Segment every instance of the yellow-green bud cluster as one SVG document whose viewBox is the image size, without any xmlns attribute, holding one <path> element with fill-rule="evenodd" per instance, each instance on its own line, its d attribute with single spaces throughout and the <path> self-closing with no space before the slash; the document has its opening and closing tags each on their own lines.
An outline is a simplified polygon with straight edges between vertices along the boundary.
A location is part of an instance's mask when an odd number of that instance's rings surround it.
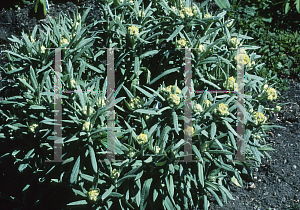
<svg viewBox="0 0 300 210">
<path fill-rule="evenodd" d="M 148 142 L 148 138 L 146 134 L 141 134 L 137 137 L 138 143 L 139 144 L 141 144 L 139 145 L 144 144 Z"/>
<path fill-rule="evenodd" d="M 65 38 L 64 37 L 61 41 L 61 45 L 69 44 L 68 40 Z"/>
<path fill-rule="evenodd" d="M 32 133 L 34 133 L 36 129 L 38 126 L 38 124 L 36 123 L 31 123 L 29 127 L 29 131 Z"/>
<path fill-rule="evenodd" d="M 235 82 L 235 78 L 233 77 L 229 77 L 228 80 L 223 83 L 224 88 L 227 90 L 232 90 L 237 91 L 237 83 Z"/>
<path fill-rule="evenodd" d="M 128 31 L 131 36 L 138 36 L 139 34 L 139 29 L 135 26 L 130 26 L 132 27 L 128 27 Z"/>
<path fill-rule="evenodd" d="M 207 99 L 208 100 L 204 100 L 203 105 L 204 110 L 205 109 L 210 107 L 212 103 Z"/>
<path fill-rule="evenodd" d="M 83 131 L 87 131 L 87 133 L 90 129 L 90 122 L 85 122 L 83 125 L 82 129 Z"/>
<path fill-rule="evenodd" d="M 133 109 L 137 109 L 142 108 L 143 102 L 143 100 L 138 96 L 133 98 L 132 98 L 129 103 L 130 108 Z"/>
<path fill-rule="evenodd" d="M 128 151 L 127 157 L 128 156 L 130 158 L 134 157 L 135 156 L 135 152 L 134 149 L 130 148 Z"/>
<path fill-rule="evenodd" d="M 182 38 L 176 42 L 176 47 L 179 48 L 187 48 L 188 46 L 188 40 L 187 42 L 185 38 Z"/>
<path fill-rule="evenodd" d="M 273 88 L 267 88 L 266 93 L 267 91 L 268 97 L 267 96 L 268 100 L 273 100 L 277 99 L 277 93 L 275 89 Z"/>
<path fill-rule="evenodd" d="M 256 125 L 265 123 L 267 119 L 267 117 L 265 117 L 263 113 L 259 112 L 255 112 L 253 115 L 254 120 L 253 118 L 253 120 Z"/>
<path fill-rule="evenodd" d="M 201 114 L 199 113 L 203 112 L 203 107 L 199 104 L 195 104 L 193 108 L 193 111 L 197 114 Z"/>
<path fill-rule="evenodd" d="M 191 136 L 195 133 L 194 130 L 194 128 L 190 126 L 188 127 L 184 130 L 184 131 L 186 135 Z"/>
<path fill-rule="evenodd" d="M 113 169 L 111 173 L 111 178 L 115 180 L 116 179 L 120 176 L 120 172 L 116 169 Z"/>
<path fill-rule="evenodd" d="M 97 201 L 97 199 L 99 195 L 100 191 L 99 193 L 99 190 L 90 190 L 88 194 L 89 195 L 89 199 L 92 201 Z"/>
<path fill-rule="evenodd" d="M 222 103 L 221 104 L 220 103 L 214 111 L 214 113 L 219 114 L 221 116 L 225 116 L 229 115 L 228 108 L 228 106 L 226 104 Z"/>
</svg>

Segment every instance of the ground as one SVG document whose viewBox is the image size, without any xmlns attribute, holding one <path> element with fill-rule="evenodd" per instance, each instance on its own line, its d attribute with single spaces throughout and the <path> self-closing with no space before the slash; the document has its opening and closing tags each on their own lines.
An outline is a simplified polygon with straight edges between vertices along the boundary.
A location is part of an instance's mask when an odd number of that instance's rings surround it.
<svg viewBox="0 0 300 210">
<path fill-rule="evenodd" d="M 231 186 L 232 194 L 235 200 L 229 202 L 222 207 L 224 208 L 219 207 L 216 202 L 212 202 L 210 206 L 211 210 L 220 209 L 240 210 L 243 209 L 259 209 L 263 210 L 267 209 L 290 209 L 291 203 L 299 204 L 300 194 L 299 192 L 300 184 L 299 176 L 300 172 L 300 154 L 299 150 L 300 146 L 300 124 L 299 117 L 300 91 L 299 89 L 300 85 L 299 81 L 290 79 L 290 89 L 282 93 L 283 98 L 278 101 L 289 104 L 284 106 L 281 113 L 275 114 L 270 117 L 270 121 L 277 125 L 284 126 L 286 129 L 278 128 L 272 129 L 267 140 L 275 150 L 268 153 L 273 157 L 271 161 L 266 157 L 263 158 L 261 166 L 253 172 L 254 180 L 243 180 L 244 187 L 240 188 L 234 185 Z M 19 37 L 23 28 L 27 32 L 32 30 L 36 24 L 40 27 L 40 25 L 46 19 L 37 19 L 33 11 L 33 2 L 14 11 L 9 11 L 9 9 L 3 9 L 0 12 L 0 47 L 1 51 L 8 49 L 10 41 L 6 39 L 12 35 Z M 93 7 L 89 16 L 99 19 L 99 11 L 100 3 L 92 0 L 78 2 L 69 2 L 58 4 L 54 3 L 50 5 L 50 16 L 57 17 L 59 12 L 75 11 L 76 7 L 81 8 L 85 5 Z M 7 62 L 6 58 L 3 53 L 0 53 L 0 65 Z M 1 71 L 0 73 L 0 81 L 1 79 Z"/>
</svg>

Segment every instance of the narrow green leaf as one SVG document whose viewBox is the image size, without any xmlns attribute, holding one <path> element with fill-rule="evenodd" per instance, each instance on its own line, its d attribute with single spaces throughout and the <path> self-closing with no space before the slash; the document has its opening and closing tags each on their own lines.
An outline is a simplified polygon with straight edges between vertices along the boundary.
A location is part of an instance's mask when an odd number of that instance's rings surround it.
<svg viewBox="0 0 300 210">
<path fill-rule="evenodd" d="M 151 85 L 158 80 L 163 77 L 171 73 L 175 72 L 179 72 L 181 68 L 179 67 L 175 67 L 177 68 L 170 69 L 166 71 L 165 71 L 161 74 L 155 78 L 151 81 L 150 81 L 149 85 Z M 220 87 L 219 89 L 221 89 Z"/>
<path fill-rule="evenodd" d="M 223 208 L 223 203 L 222 202 L 218 196 L 214 191 L 212 188 L 208 187 L 207 186 L 207 190 L 215 197 L 217 201 L 221 208 L 222 206 Z"/>
<path fill-rule="evenodd" d="M 140 69 L 139 57 L 135 57 L 134 66 L 134 71 L 136 75 Z"/>
<path fill-rule="evenodd" d="M 70 182 L 71 184 L 76 183 L 79 172 L 80 164 L 80 156 L 78 156 L 78 157 L 73 167 L 73 168 L 70 178 Z"/>
<path fill-rule="evenodd" d="M 203 165 L 201 163 L 197 162 L 198 168 L 198 175 L 200 183 L 202 187 L 203 189 L 204 187 L 204 178 Z"/>
<path fill-rule="evenodd" d="M 17 79 L 27 87 L 33 92 L 35 92 L 35 89 L 27 83 L 24 79 L 18 78 Z"/>
<path fill-rule="evenodd" d="M 88 145 L 89 149 L 89 150 L 91 161 L 92 166 L 95 173 L 97 173 L 98 169 L 96 158 L 94 150 L 92 146 Z"/>
<path fill-rule="evenodd" d="M 174 127 L 175 130 L 177 134 L 178 136 L 179 134 L 178 119 L 178 117 L 175 111 L 172 112 Z"/>
<path fill-rule="evenodd" d="M 212 139 L 215 137 L 216 131 L 216 124 L 213 122 L 211 125 L 211 130 L 210 134 Z"/>
<path fill-rule="evenodd" d="M 79 205 L 84 205 L 88 204 L 86 200 L 79 200 L 81 201 L 77 201 L 66 204 L 69 205 L 76 205 L 74 206 Z"/>
<path fill-rule="evenodd" d="M 174 37 L 178 35 L 180 31 L 184 28 L 184 25 L 180 25 L 179 27 L 178 25 L 172 34 L 167 40 L 167 42 L 168 42 L 174 38 Z"/>
<path fill-rule="evenodd" d="M 142 89 L 142 88 L 135 85 L 132 85 L 139 90 L 145 95 L 150 98 L 154 97 L 153 96 L 152 94 Z"/>
<path fill-rule="evenodd" d="M 142 190 L 141 199 L 141 206 L 143 206 L 144 205 L 147 198 L 148 197 L 151 185 L 151 184 L 153 180 L 151 177 L 150 179 L 148 179 L 144 182 Z"/>
<path fill-rule="evenodd" d="M 107 190 L 105 192 L 102 196 L 102 200 L 106 199 L 111 193 L 113 190 L 114 188 L 115 190 L 115 186 L 111 185 L 111 187 Z"/>
</svg>

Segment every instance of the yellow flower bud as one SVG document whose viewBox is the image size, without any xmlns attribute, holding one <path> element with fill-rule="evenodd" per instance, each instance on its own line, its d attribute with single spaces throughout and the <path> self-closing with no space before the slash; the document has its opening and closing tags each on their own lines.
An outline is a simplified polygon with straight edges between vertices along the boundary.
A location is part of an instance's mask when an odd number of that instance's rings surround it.
<svg viewBox="0 0 300 210">
<path fill-rule="evenodd" d="M 139 144 L 144 144 L 148 142 L 148 138 L 146 134 L 141 134 L 137 137 L 138 143 Z"/>
<path fill-rule="evenodd" d="M 97 199 L 99 195 L 100 191 L 99 193 L 99 189 L 95 190 L 90 190 L 88 194 L 89 195 L 89 199 L 92 201 L 97 201 Z"/>
</svg>

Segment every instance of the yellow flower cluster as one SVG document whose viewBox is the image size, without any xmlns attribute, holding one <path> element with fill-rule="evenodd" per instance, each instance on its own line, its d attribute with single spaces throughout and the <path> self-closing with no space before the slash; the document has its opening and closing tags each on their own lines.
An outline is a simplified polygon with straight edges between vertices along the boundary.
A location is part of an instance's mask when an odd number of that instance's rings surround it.
<svg viewBox="0 0 300 210">
<path fill-rule="evenodd" d="M 87 107 L 86 105 L 83 109 L 83 113 L 84 115 L 88 115 L 87 111 Z M 89 112 L 89 116 L 91 116 L 94 112 L 94 111 L 90 106 Z"/>
<path fill-rule="evenodd" d="M 275 89 L 273 88 L 268 88 L 266 92 L 267 92 L 268 96 L 268 100 L 275 100 L 277 97 L 277 93 Z"/>
<path fill-rule="evenodd" d="M 173 104 L 178 105 L 180 104 L 180 96 L 176 94 L 170 94 L 169 98 L 167 99 L 170 103 L 170 106 L 172 107 L 175 105 Z"/>
<path fill-rule="evenodd" d="M 195 133 L 194 130 L 194 128 L 190 126 L 188 127 L 184 130 L 184 131 L 186 135 L 191 136 Z"/>
<path fill-rule="evenodd" d="M 208 18 L 213 17 L 209 14 L 205 14 L 204 17 L 204 18 Z"/>
<path fill-rule="evenodd" d="M 198 12 L 196 6 L 191 7 L 193 8 L 193 13 L 195 16 Z"/>
<path fill-rule="evenodd" d="M 83 131 L 87 131 L 88 132 L 90 128 L 90 123 L 89 122 L 85 122 L 83 125 L 82 131 L 83 129 Z"/>
<path fill-rule="evenodd" d="M 198 47 L 198 48 L 201 53 L 204 52 L 205 52 L 205 48 L 201 43 Z"/>
<path fill-rule="evenodd" d="M 27 34 L 28 39 L 33 43 L 35 41 L 32 37 L 31 35 L 30 38 Z"/>
<path fill-rule="evenodd" d="M 148 142 L 148 138 L 146 134 L 141 134 L 137 137 L 138 143 L 139 144 L 144 144 Z"/>
<path fill-rule="evenodd" d="M 222 103 L 221 104 L 220 103 L 214 111 L 216 113 L 217 113 L 222 116 L 226 116 L 229 115 L 228 108 L 228 106 L 226 104 Z"/>
<path fill-rule="evenodd" d="M 234 77 L 229 77 L 228 80 L 223 83 L 224 88 L 226 88 L 226 90 L 232 90 L 237 91 L 237 83 L 235 81 Z"/>
<path fill-rule="evenodd" d="M 177 48 L 186 48 L 188 45 L 188 41 L 185 40 L 187 39 L 182 38 L 176 42 L 177 46 Z"/>
<path fill-rule="evenodd" d="M 230 40 L 232 45 L 234 46 L 232 47 L 236 47 L 241 46 L 241 44 L 239 40 L 235 37 L 232 37 L 234 38 L 230 38 L 232 39 Z"/>
<path fill-rule="evenodd" d="M 246 66 L 251 67 L 250 59 L 248 55 L 246 54 L 240 54 L 234 58 L 238 61 L 239 60 L 243 60 L 244 61 L 244 65 L 248 65 Z"/>
<path fill-rule="evenodd" d="M 158 154 L 160 151 L 160 147 L 158 146 L 154 146 L 154 149 L 153 150 L 155 154 Z"/>
<path fill-rule="evenodd" d="M 90 190 L 88 194 L 89 194 L 89 199 L 93 201 L 97 201 L 98 195 L 99 197 L 99 190 Z"/>
<path fill-rule="evenodd" d="M 170 94 L 173 94 L 174 92 L 175 86 L 173 85 L 168 86 L 165 90 Z M 176 94 L 180 94 L 181 92 L 181 91 L 177 86 L 176 88 Z"/>
<path fill-rule="evenodd" d="M 130 26 L 132 27 L 128 27 L 128 31 L 131 36 L 138 36 L 139 34 L 139 29 L 135 26 Z"/>
<path fill-rule="evenodd" d="M 263 113 L 259 112 L 255 112 L 253 115 L 254 119 L 254 123 L 257 125 L 261 123 L 265 123 L 267 119 L 267 117 L 265 117 Z"/>
<path fill-rule="evenodd" d="M 210 107 L 212 103 L 208 100 L 208 99 L 204 101 L 203 107 L 206 108 Z"/>
<path fill-rule="evenodd" d="M 226 25 L 228 28 L 232 26 L 233 22 L 233 18 L 231 21 L 230 19 L 230 22 Z"/>
<path fill-rule="evenodd" d="M 105 106 L 106 102 L 105 104 L 106 96 L 105 99 L 100 98 L 96 103 L 97 106 L 101 108 L 104 106 Z"/>
<path fill-rule="evenodd" d="M 276 106 L 276 108 L 279 112 L 281 109 L 281 107 L 280 106 Z"/>
<path fill-rule="evenodd" d="M 133 98 L 132 98 L 129 103 L 130 108 L 133 109 L 137 109 L 142 108 L 143 100 L 138 96 Z"/>
<path fill-rule="evenodd" d="M 196 106 L 195 104 L 193 108 L 194 112 L 199 113 L 201 113 L 203 111 L 203 107 L 199 104 L 196 104 Z"/>
<path fill-rule="evenodd" d="M 61 45 L 69 44 L 68 40 L 65 38 L 64 37 L 61 41 Z"/>
<path fill-rule="evenodd" d="M 42 44 L 41 49 L 41 53 L 45 53 L 46 49 Z"/>
<path fill-rule="evenodd" d="M 76 86 L 76 81 L 73 79 L 71 79 L 70 82 L 71 88 L 75 88 Z"/>
<path fill-rule="evenodd" d="M 36 123 L 31 123 L 29 127 L 29 131 L 32 133 L 34 133 L 36 129 L 38 126 L 38 124 Z"/>
<path fill-rule="evenodd" d="M 131 147 L 128 151 L 127 157 L 128 156 L 130 158 L 134 157 L 135 156 L 135 152 Z"/>
<path fill-rule="evenodd" d="M 113 169 L 111 173 L 111 178 L 115 180 L 116 179 L 120 176 L 120 174 L 118 170 L 114 169 Z"/>
<path fill-rule="evenodd" d="M 187 7 L 184 7 L 184 8 L 180 10 L 180 16 L 183 20 L 185 17 L 192 17 L 194 15 L 191 8 Z"/>
<path fill-rule="evenodd" d="M 139 11 L 138 14 L 139 17 L 145 17 L 145 15 L 144 11 Z"/>
</svg>

